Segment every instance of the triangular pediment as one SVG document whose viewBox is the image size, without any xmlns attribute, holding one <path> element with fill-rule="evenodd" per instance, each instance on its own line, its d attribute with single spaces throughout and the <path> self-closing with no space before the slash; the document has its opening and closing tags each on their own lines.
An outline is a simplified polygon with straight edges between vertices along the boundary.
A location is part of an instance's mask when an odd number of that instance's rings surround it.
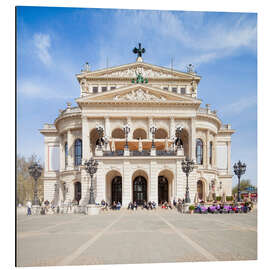
<svg viewBox="0 0 270 270">
<path fill-rule="evenodd" d="M 100 103 L 104 102 L 105 103 L 109 102 L 118 103 L 149 103 L 178 103 L 199 104 L 202 102 L 197 99 L 169 92 L 145 85 L 141 84 L 136 84 L 111 91 L 90 95 L 79 98 L 76 100 L 78 104 L 87 103 Z"/>
<path fill-rule="evenodd" d="M 188 73 L 180 71 L 154 65 L 148 63 L 140 62 L 132 63 L 120 66 L 94 71 L 83 72 L 77 75 L 78 80 L 84 79 L 105 78 L 130 78 L 128 79 L 136 78 L 139 73 L 145 78 L 150 79 L 167 79 L 190 80 L 195 80 L 199 81 L 201 77 L 193 73 Z"/>
</svg>

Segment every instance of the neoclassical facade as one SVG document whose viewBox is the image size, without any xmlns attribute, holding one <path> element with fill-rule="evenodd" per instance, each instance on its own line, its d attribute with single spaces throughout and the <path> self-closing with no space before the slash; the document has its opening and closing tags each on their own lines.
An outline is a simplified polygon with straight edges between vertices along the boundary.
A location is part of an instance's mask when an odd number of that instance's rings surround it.
<svg viewBox="0 0 270 270">
<path fill-rule="evenodd" d="M 94 177 L 94 190 L 95 200 L 98 204 L 104 199 L 109 203 L 120 200 L 125 207 L 131 200 L 140 203 L 144 200 L 158 203 L 179 198 L 184 199 L 186 188 L 186 176 L 181 169 L 181 163 L 186 157 L 195 161 L 195 166 L 189 177 L 189 186 L 191 202 L 197 195 L 202 201 L 206 199 L 210 191 L 219 196 L 224 194 L 231 195 L 232 183 L 231 160 L 231 136 L 234 132 L 228 124 L 224 125 L 208 104 L 204 109 L 200 107 L 202 101 L 197 98 L 198 85 L 201 78 L 190 68 L 186 73 L 146 63 L 139 56 L 134 63 L 93 71 L 87 68 L 76 76 L 81 90 L 80 95 L 76 100 L 77 106 L 73 108 L 69 102 L 66 108 L 60 111 L 53 124 L 46 124 L 40 131 L 44 136 L 45 163 L 44 174 L 44 199 L 60 204 L 76 200 L 81 205 L 88 205 L 89 198 L 90 178 L 85 169 L 84 162 L 92 157 L 99 161 L 98 170 Z M 130 132 L 125 133 L 123 128 L 127 124 Z M 181 129 L 180 136 L 176 134 L 177 127 Z M 155 126 L 155 133 L 151 132 Z"/>
</svg>

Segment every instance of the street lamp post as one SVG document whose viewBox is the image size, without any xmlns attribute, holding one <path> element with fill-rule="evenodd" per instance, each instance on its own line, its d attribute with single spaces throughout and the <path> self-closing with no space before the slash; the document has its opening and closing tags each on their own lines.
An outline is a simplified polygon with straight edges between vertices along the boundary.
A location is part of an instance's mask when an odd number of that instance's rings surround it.
<svg viewBox="0 0 270 270">
<path fill-rule="evenodd" d="M 177 139 L 177 149 L 180 149 L 181 143 L 180 144 L 180 139 L 181 133 L 183 129 L 181 126 L 177 126 L 175 132 Z"/>
<path fill-rule="evenodd" d="M 130 131 L 130 128 L 128 124 L 126 124 L 123 128 L 123 132 L 124 130 L 126 140 L 125 145 L 125 149 L 128 149 L 128 135 Z"/>
<path fill-rule="evenodd" d="M 90 191 L 89 204 L 94 205 L 95 205 L 94 193 L 93 182 L 93 177 L 96 172 L 97 172 L 98 162 L 98 161 L 93 159 L 93 157 L 91 157 L 91 159 L 85 162 L 84 165 L 86 166 L 86 170 L 89 174 L 91 179 Z"/>
<path fill-rule="evenodd" d="M 237 201 L 239 202 L 241 201 L 240 194 L 240 181 L 241 175 L 245 174 L 246 169 L 246 165 L 245 163 L 241 163 L 240 159 L 237 164 L 236 162 L 233 167 L 234 167 L 234 172 L 236 176 L 237 174 L 238 180 L 238 190 Z"/>
<path fill-rule="evenodd" d="M 150 131 L 152 134 L 152 147 L 154 150 L 155 146 L 154 142 L 156 131 L 157 133 L 157 129 L 154 125 L 150 127 Z"/>
<path fill-rule="evenodd" d="M 194 166 L 194 162 L 193 160 L 189 160 L 187 157 L 184 161 L 183 159 L 181 166 L 182 164 L 182 169 L 183 171 L 186 175 L 186 190 L 185 199 L 185 203 L 189 203 L 191 202 L 189 192 L 188 177 L 191 171 L 192 173 Z"/>
<path fill-rule="evenodd" d="M 37 206 L 38 204 L 39 206 L 39 201 L 37 193 L 37 182 L 42 173 L 43 168 L 37 163 L 33 163 L 30 167 L 29 165 L 28 171 L 29 169 L 29 175 L 30 173 L 31 177 L 33 177 L 35 181 L 34 190 L 34 196 L 33 205 Z"/>
<path fill-rule="evenodd" d="M 98 139 L 99 137 L 98 142 L 99 149 L 103 148 L 102 147 L 101 143 L 101 139 L 103 135 L 104 129 L 101 125 L 97 124 L 96 127 L 96 129 L 98 133 Z"/>
</svg>

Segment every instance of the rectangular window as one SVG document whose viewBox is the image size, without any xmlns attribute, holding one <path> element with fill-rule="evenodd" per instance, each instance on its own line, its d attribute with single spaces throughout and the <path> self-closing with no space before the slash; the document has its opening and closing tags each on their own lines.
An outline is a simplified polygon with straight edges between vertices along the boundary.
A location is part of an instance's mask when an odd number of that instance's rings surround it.
<svg viewBox="0 0 270 270">
<path fill-rule="evenodd" d="M 102 92 L 103 92 L 107 91 L 107 87 L 102 87 Z"/>
<path fill-rule="evenodd" d="M 168 91 L 169 90 L 168 87 L 163 87 L 163 91 L 164 90 Z"/>
<path fill-rule="evenodd" d="M 117 88 L 114 86 L 113 86 L 109 89 L 114 90 Z"/>
<path fill-rule="evenodd" d="M 177 87 L 173 87 L 172 90 L 172 92 L 177 93 Z"/>
<path fill-rule="evenodd" d="M 181 88 L 181 94 L 186 94 L 186 88 Z"/>
<path fill-rule="evenodd" d="M 97 93 L 98 91 L 98 87 L 94 86 L 96 87 L 93 87 L 93 93 Z"/>
</svg>

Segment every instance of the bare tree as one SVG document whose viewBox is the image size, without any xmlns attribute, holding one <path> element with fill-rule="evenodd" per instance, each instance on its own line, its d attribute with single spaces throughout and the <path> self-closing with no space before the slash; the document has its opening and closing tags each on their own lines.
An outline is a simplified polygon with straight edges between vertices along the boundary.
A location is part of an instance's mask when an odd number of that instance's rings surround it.
<svg viewBox="0 0 270 270">
<path fill-rule="evenodd" d="M 22 203 L 20 204 L 25 204 L 27 200 L 33 200 L 34 188 L 34 179 L 29 175 L 28 168 L 33 162 L 37 162 L 40 163 L 40 159 L 36 154 L 32 154 L 29 158 L 25 158 L 24 156 L 20 155 L 17 156 L 17 173 L 16 186 L 16 190 L 17 194 L 16 201 L 17 204 Z M 44 196 L 43 177 L 43 172 L 42 175 L 38 181 L 38 196 L 40 200 L 43 200 Z"/>
</svg>

